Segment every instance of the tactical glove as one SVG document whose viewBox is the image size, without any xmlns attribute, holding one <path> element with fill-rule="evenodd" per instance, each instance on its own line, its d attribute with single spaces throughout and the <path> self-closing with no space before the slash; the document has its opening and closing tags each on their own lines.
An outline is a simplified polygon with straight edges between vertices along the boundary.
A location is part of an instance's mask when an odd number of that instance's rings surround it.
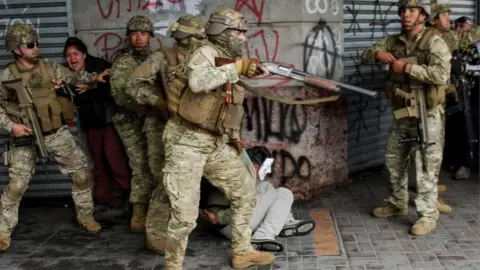
<svg viewBox="0 0 480 270">
<path fill-rule="evenodd" d="M 236 69 L 239 75 L 242 75 L 250 78 L 260 74 L 262 72 L 258 72 L 258 69 L 261 64 L 259 60 L 254 58 L 250 58 L 246 59 L 242 59 L 235 61 Z"/>
<path fill-rule="evenodd" d="M 222 66 L 226 64 L 235 63 L 237 73 L 240 75 L 248 77 L 253 77 L 262 73 L 259 71 L 259 67 L 261 63 L 258 59 L 254 58 L 251 58 L 235 60 L 226 58 L 221 58 L 217 57 L 216 59 L 215 57 L 215 62 L 216 66 Z"/>
</svg>

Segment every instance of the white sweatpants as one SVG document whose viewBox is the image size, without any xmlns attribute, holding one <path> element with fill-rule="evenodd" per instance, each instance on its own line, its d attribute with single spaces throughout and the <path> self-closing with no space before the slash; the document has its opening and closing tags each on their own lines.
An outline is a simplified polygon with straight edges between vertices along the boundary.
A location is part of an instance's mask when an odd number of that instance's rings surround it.
<svg viewBox="0 0 480 270">
<path fill-rule="evenodd" d="M 288 189 L 282 187 L 275 189 L 272 184 L 267 181 L 257 184 L 256 204 L 252 216 L 251 227 L 254 234 L 253 238 L 275 238 L 280 232 L 287 222 L 294 220 L 294 218 L 291 212 L 291 207 L 294 200 L 293 193 Z M 229 239 L 231 238 L 232 228 L 230 224 L 229 224 L 220 231 L 225 237 Z"/>
</svg>

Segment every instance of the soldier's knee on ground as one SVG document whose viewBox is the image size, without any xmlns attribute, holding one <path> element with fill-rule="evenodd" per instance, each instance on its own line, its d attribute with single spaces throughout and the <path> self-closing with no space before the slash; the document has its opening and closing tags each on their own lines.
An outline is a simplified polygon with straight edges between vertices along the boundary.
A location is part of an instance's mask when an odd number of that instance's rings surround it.
<svg viewBox="0 0 480 270">
<path fill-rule="evenodd" d="M 7 193 L 6 193 L 8 198 L 14 201 L 21 199 L 21 198 L 27 189 L 28 187 L 28 183 L 26 180 L 16 177 L 12 177 L 7 187 Z"/>
<path fill-rule="evenodd" d="M 77 190 L 83 190 L 87 189 L 91 187 L 91 177 L 90 172 L 86 169 L 88 168 L 83 168 L 76 171 L 72 174 L 73 187 Z"/>
</svg>

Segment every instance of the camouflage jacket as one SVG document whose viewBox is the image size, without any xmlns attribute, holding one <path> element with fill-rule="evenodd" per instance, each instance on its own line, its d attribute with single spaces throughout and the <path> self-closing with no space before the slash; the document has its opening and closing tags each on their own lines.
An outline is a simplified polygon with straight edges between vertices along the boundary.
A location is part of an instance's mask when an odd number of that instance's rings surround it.
<svg viewBox="0 0 480 270">
<path fill-rule="evenodd" d="M 459 36 L 459 42 L 458 49 L 460 50 L 464 50 L 468 49 L 471 44 L 475 42 L 480 40 L 480 28 L 479 26 L 475 26 L 469 30 L 462 32 Z"/>
<path fill-rule="evenodd" d="M 427 65 L 412 65 L 411 71 L 409 75 L 410 77 L 428 84 L 437 85 L 443 85 L 447 84 L 450 77 L 451 65 L 450 61 L 452 57 L 447 44 L 440 36 L 435 35 L 426 43 Z M 361 60 L 362 64 L 373 64 L 378 63 L 376 56 L 376 51 L 389 52 L 393 52 L 394 47 L 397 45 L 407 46 L 408 42 L 405 33 L 401 33 L 383 38 L 364 50 L 361 56 Z M 425 28 L 413 39 L 417 42 L 425 32 L 427 28 Z"/>
<path fill-rule="evenodd" d="M 164 68 L 165 62 L 165 58 L 162 52 L 157 51 L 153 53 L 132 72 L 126 84 L 125 93 L 133 100 L 140 105 L 146 105 L 155 106 L 156 102 L 160 98 L 159 91 L 156 86 L 157 80 L 157 73 Z"/>
<path fill-rule="evenodd" d="M 127 83 L 128 79 L 137 66 L 139 66 L 146 58 L 134 56 L 129 52 L 123 52 L 115 58 L 114 62 L 112 63 L 110 83 L 111 85 L 111 94 L 117 104 L 121 107 L 137 113 L 144 113 L 144 108 L 137 103 L 128 93 L 127 87 Z"/>
<path fill-rule="evenodd" d="M 240 79 L 234 63 L 229 64 L 218 67 L 215 66 L 215 57 L 221 57 L 216 48 L 209 44 L 200 47 L 193 52 L 191 56 L 189 56 L 185 63 L 184 74 L 188 80 L 190 90 L 196 93 L 207 92 L 214 90 L 228 82 L 235 83 Z"/>
</svg>

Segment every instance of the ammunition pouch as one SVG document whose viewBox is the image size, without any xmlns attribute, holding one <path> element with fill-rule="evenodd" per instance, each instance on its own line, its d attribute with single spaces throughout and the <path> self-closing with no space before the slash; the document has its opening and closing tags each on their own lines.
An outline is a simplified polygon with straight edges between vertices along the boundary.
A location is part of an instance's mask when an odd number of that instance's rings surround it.
<svg viewBox="0 0 480 270">
<path fill-rule="evenodd" d="M 244 91 L 241 87 L 232 85 L 232 103 L 225 103 L 226 92 L 224 91 L 224 87 L 220 87 L 215 90 L 208 93 L 195 93 L 187 89 L 181 98 L 178 113 L 182 118 L 192 123 L 217 135 L 231 134 L 234 130 L 239 130 L 244 111 L 243 107 Z"/>
<path fill-rule="evenodd" d="M 40 121 L 40 124 L 43 132 L 47 132 L 56 129 L 60 128 L 62 124 L 62 118 L 61 120 L 62 112 L 62 108 L 58 99 L 53 92 L 49 89 L 32 89 L 31 93 L 32 95 L 32 99 L 36 107 L 37 115 Z"/>
<path fill-rule="evenodd" d="M 58 100 L 61 108 L 63 119 L 67 121 L 71 121 L 74 120 L 75 114 L 75 106 L 71 99 L 71 98 L 60 96 L 62 97 L 58 97 Z"/>
<path fill-rule="evenodd" d="M 66 94 L 59 94 L 59 89 L 55 90 L 55 86 L 51 79 L 53 78 L 47 70 L 44 60 L 39 59 L 37 70 L 31 72 L 33 75 L 29 73 L 21 73 L 15 64 L 9 64 L 8 67 L 16 79 L 22 79 L 30 88 L 32 100 L 36 108 L 36 112 L 39 119 L 40 125 L 43 132 L 49 132 L 58 130 L 63 124 L 62 117 L 63 115 L 64 120 L 73 120 L 74 118 L 75 108 L 71 99 L 70 95 Z M 36 77 L 36 83 L 31 83 L 31 78 Z M 39 76 L 32 76 L 34 75 L 41 75 Z"/>
</svg>

